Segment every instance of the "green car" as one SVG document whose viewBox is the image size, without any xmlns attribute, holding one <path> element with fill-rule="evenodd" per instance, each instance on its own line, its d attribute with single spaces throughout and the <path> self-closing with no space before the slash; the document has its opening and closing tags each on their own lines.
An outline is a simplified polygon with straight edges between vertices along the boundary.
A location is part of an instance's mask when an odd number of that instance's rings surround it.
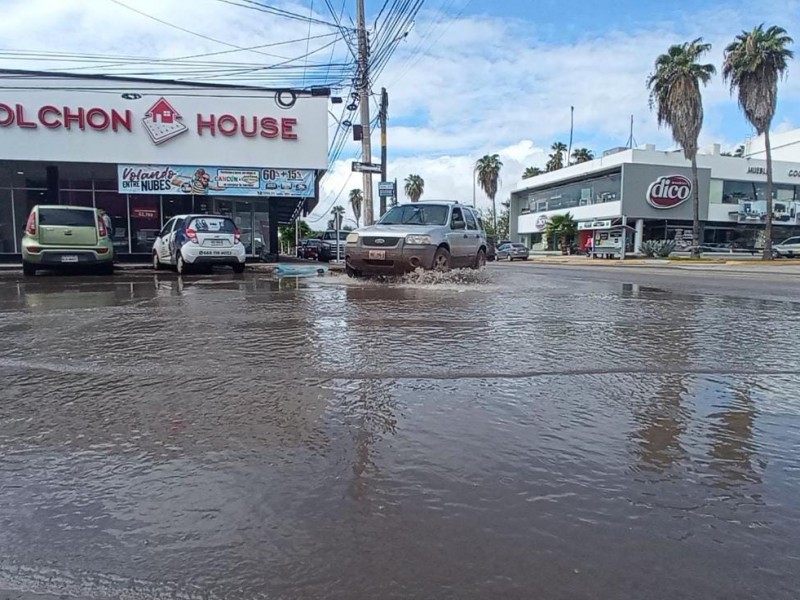
<svg viewBox="0 0 800 600">
<path fill-rule="evenodd" d="M 96 208 L 56 205 L 36 205 L 29 216 L 22 241 L 23 273 L 27 276 L 35 275 L 37 269 L 54 269 L 74 267 L 91 268 L 102 274 L 113 274 L 114 249 L 106 221 Z"/>
</svg>

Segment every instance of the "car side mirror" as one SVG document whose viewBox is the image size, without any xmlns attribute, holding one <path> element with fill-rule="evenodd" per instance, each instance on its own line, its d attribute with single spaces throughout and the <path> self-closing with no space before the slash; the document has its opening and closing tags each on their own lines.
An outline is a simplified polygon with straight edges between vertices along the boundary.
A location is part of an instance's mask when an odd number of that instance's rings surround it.
<svg viewBox="0 0 800 600">
<path fill-rule="evenodd" d="M 452 228 L 455 230 L 461 230 L 466 229 L 466 222 L 464 221 L 458 221 L 454 220 L 452 224 Z"/>
</svg>

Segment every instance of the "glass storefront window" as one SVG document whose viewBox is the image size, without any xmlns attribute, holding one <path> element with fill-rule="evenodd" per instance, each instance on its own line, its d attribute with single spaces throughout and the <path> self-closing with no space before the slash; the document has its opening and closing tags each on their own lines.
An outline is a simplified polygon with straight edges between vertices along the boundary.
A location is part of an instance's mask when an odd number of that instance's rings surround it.
<svg viewBox="0 0 800 600">
<path fill-rule="evenodd" d="M 94 207 L 93 195 L 92 191 L 61 190 L 59 195 L 62 204 L 75 206 Z"/>
<path fill-rule="evenodd" d="M 761 201 L 766 200 L 766 182 L 723 181 L 722 203 L 727 204 L 738 204 L 743 201 Z M 773 199 L 784 202 L 797 201 L 797 190 L 795 185 L 776 184 L 773 186 L 774 194 Z"/>
<path fill-rule="evenodd" d="M 129 238 L 128 207 L 126 195 L 113 192 L 95 192 L 95 207 L 105 210 L 111 219 L 112 227 L 111 236 L 116 253 L 123 253 L 125 254 L 129 252 Z"/>
<path fill-rule="evenodd" d="M 13 215 L 10 189 L 0 189 L 0 254 L 11 254 L 15 252 L 14 234 L 15 226 Z"/>
<path fill-rule="evenodd" d="M 192 212 L 192 196 L 165 196 L 162 196 L 163 221 L 165 224 L 167 220 L 178 214 L 188 214 Z"/>
<path fill-rule="evenodd" d="M 129 195 L 131 234 L 131 252 L 136 253 L 150 253 L 157 233 L 161 230 L 160 196 L 138 195 Z"/>
<path fill-rule="evenodd" d="M 617 172 L 594 178 L 531 192 L 528 197 L 528 207 L 531 212 L 538 212 L 604 203 L 619 200 L 621 196 L 621 174 Z"/>
</svg>

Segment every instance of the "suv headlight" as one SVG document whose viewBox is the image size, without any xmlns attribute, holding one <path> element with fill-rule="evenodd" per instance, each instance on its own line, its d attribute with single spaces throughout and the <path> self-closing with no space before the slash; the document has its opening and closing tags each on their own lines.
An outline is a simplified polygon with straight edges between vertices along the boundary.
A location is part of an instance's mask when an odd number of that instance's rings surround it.
<svg viewBox="0 0 800 600">
<path fill-rule="evenodd" d="M 359 234 L 355 232 L 352 232 L 347 235 L 346 239 L 346 243 L 357 243 L 359 238 Z"/>
<path fill-rule="evenodd" d="M 433 242 L 431 236 L 427 235 L 408 235 L 405 240 L 406 245 L 429 245 Z"/>
</svg>

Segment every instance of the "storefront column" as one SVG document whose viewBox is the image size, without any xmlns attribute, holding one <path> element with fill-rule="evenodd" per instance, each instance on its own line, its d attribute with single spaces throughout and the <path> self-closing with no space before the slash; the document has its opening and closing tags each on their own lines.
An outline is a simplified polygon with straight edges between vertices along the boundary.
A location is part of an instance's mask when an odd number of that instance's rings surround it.
<svg viewBox="0 0 800 600">
<path fill-rule="evenodd" d="M 273 201 L 269 201 L 268 208 L 268 228 L 269 226 L 268 247 L 269 259 L 277 262 L 279 258 L 280 248 L 279 249 L 278 226 L 278 207 L 277 203 Z"/>
<path fill-rule="evenodd" d="M 637 219 L 635 223 L 634 252 L 639 253 L 643 242 L 644 228 L 644 219 Z"/>
</svg>

